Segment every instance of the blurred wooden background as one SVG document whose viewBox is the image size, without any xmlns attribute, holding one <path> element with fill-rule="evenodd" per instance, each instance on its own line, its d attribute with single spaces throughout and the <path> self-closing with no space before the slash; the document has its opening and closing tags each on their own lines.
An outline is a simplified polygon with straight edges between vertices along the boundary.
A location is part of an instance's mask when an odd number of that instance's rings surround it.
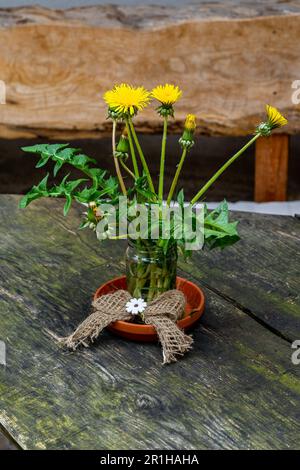
<svg viewBox="0 0 300 470">
<path fill-rule="evenodd" d="M 99 5 L 63 10 L 51 10 L 39 7 L 24 7 L 0 10 L 0 41 L 7 46 L 0 49 L 1 78 L 7 85 L 7 104 L 0 106 L 0 137 L 7 139 L 27 138 L 49 140 L 97 139 L 109 135 L 111 125 L 106 119 L 106 108 L 100 96 L 115 83 L 125 81 L 135 84 L 143 84 L 149 88 L 158 83 L 175 82 L 184 90 L 183 97 L 176 108 L 176 117 L 170 126 L 173 133 L 180 132 L 186 113 L 192 112 L 199 116 L 198 133 L 211 136 L 244 136 L 253 132 L 254 127 L 264 116 L 264 103 L 276 105 L 289 120 L 289 125 L 282 130 L 283 134 L 257 144 L 254 197 L 257 201 L 286 200 L 289 151 L 289 135 L 299 132 L 299 107 L 292 103 L 292 82 L 299 77 L 299 55 L 297 46 L 300 38 L 300 5 L 293 1 L 242 1 L 226 0 L 221 2 L 185 2 L 179 5 L 155 6 L 140 4 L 136 6 Z M 151 107 L 137 117 L 138 130 L 147 133 L 157 133 L 161 128 L 161 122 Z"/>
<path fill-rule="evenodd" d="M 212 137 L 197 135 L 194 147 L 188 155 L 180 180 L 180 185 L 184 187 L 186 198 L 192 198 L 197 188 L 201 187 L 220 165 L 246 142 L 247 137 Z M 0 139 L 0 193 L 25 193 L 48 172 L 52 172 L 53 165 L 49 164 L 36 171 L 35 166 L 38 160 L 35 156 L 22 152 L 21 146 L 45 142 L 44 138 L 38 139 L 20 139 L 12 140 Z M 206 196 L 206 201 L 219 201 L 225 198 L 232 201 L 246 200 L 250 201 L 254 199 L 254 179 L 255 167 L 254 148 L 252 147 L 220 178 L 216 184 L 212 186 Z M 111 153 L 111 140 L 108 136 L 100 139 L 78 139 L 70 141 L 74 147 L 82 148 L 85 153 L 95 158 L 101 168 L 108 168 L 113 174 L 114 168 Z M 300 136 L 291 136 L 287 191 L 289 200 L 300 200 L 300 158 Z M 152 135 L 140 134 L 140 139 L 154 176 L 158 181 L 161 138 L 161 135 Z M 179 158 L 180 150 L 178 143 L 178 135 L 172 135 L 168 137 L 165 179 L 165 189 L 168 190 L 174 175 L 175 165 Z M 62 178 L 70 169 L 64 166 L 60 173 Z M 49 181 L 50 185 L 54 180 L 51 175 Z M 81 174 L 74 171 L 74 177 Z"/>
<path fill-rule="evenodd" d="M 123 81 L 151 88 L 158 83 L 173 82 L 182 88 L 183 96 L 176 106 L 176 116 L 171 129 L 180 133 L 186 113 L 191 112 L 199 116 L 199 132 L 208 135 L 240 136 L 249 134 L 264 116 L 264 103 L 275 104 L 289 119 L 289 127 L 282 132 L 295 133 L 299 131 L 299 108 L 292 103 L 292 81 L 298 78 L 299 66 L 300 15 L 300 4 L 297 14 L 281 7 L 285 2 L 274 0 L 272 7 L 261 8 L 262 2 L 247 2 L 247 8 L 232 9 L 230 0 L 190 6 L 187 1 L 180 7 L 139 6 L 135 7 L 100 6 L 58 10 L 30 7 L 0 11 L 0 41 L 7 46 L 0 49 L 1 78 L 7 85 L 7 104 L 0 107 L 0 138 L 32 138 L 39 137 L 61 139 L 101 137 L 110 133 L 110 124 L 106 118 L 106 106 L 101 98 L 104 91 Z M 151 106 L 136 118 L 140 131 L 153 133 L 161 129 L 161 121 Z"/>
</svg>

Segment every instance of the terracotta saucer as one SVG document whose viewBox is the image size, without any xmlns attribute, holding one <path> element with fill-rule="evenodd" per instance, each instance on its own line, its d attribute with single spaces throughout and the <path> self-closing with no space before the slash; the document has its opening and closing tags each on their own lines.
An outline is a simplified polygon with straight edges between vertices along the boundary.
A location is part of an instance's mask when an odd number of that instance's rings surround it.
<svg viewBox="0 0 300 470">
<path fill-rule="evenodd" d="M 185 295 L 187 301 L 185 309 L 184 317 L 180 320 L 177 323 L 180 328 L 187 330 L 191 328 L 203 314 L 205 306 L 205 297 L 203 291 L 195 284 L 181 277 L 177 277 L 176 288 L 182 291 Z M 130 340 L 146 342 L 155 342 L 158 338 L 155 330 L 153 326 L 140 324 L 124 321 L 116 321 L 109 326 L 108 328 L 111 332 Z M 126 275 L 112 279 L 98 288 L 94 295 L 94 300 L 102 295 L 108 294 L 120 289 L 126 289 Z"/>
</svg>

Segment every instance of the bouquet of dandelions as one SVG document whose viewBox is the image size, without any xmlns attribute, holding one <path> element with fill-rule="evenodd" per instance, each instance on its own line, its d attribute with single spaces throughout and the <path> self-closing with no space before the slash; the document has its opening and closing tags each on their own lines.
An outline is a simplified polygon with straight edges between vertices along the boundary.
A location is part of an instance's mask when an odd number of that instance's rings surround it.
<svg viewBox="0 0 300 470">
<path fill-rule="evenodd" d="M 196 210 L 204 194 L 223 172 L 252 144 L 261 136 L 269 136 L 273 129 L 285 125 L 287 121 L 276 108 L 266 106 L 267 119 L 256 128 L 254 135 L 249 142 L 225 163 L 197 192 L 189 203 L 185 202 L 183 189 L 177 191 L 179 177 L 188 154 L 194 143 L 194 135 L 196 127 L 196 117 L 192 114 L 187 115 L 182 135 L 178 141 L 182 151 L 165 203 L 163 199 L 164 191 L 164 177 L 168 122 L 174 115 L 174 105 L 180 98 L 182 93 L 178 86 L 167 84 L 158 86 L 150 92 L 143 87 L 134 87 L 127 84 L 121 84 L 104 93 L 104 99 L 108 106 L 108 116 L 112 122 L 112 153 L 117 177 L 109 176 L 106 171 L 95 166 L 95 161 L 86 155 L 79 149 L 72 148 L 67 144 L 43 144 L 23 148 L 24 152 L 37 153 L 40 157 L 36 167 L 41 168 L 51 159 L 55 164 L 53 172 L 55 177 L 63 165 L 68 164 L 82 171 L 84 178 L 71 180 L 69 174 L 53 187 L 47 187 L 48 174 L 21 199 L 20 207 L 24 208 L 33 200 L 42 197 L 64 197 L 66 201 L 64 207 L 64 215 L 67 215 L 73 200 L 85 204 L 87 208 L 80 228 L 88 227 L 96 231 L 97 237 L 101 240 L 105 238 L 128 238 L 129 242 L 126 255 L 127 288 L 133 297 L 141 297 L 149 301 L 163 292 L 176 287 L 177 253 L 179 249 L 186 257 L 194 249 L 202 246 L 224 248 L 238 241 L 237 222 L 230 222 L 226 200 L 214 211 L 209 212 L 205 205 Z M 158 185 L 154 182 L 134 127 L 134 117 L 149 104 L 152 98 L 160 103 L 156 110 L 163 121 L 163 128 Z M 117 142 L 118 125 L 123 127 Z"/>
</svg>

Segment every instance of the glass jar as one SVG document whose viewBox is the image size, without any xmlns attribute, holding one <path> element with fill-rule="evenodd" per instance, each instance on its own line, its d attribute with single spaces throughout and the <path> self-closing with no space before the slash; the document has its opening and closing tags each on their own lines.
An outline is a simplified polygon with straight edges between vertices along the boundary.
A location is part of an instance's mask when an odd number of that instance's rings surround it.
<svg viewBox="0 0 300 470">
<path fill-rule="evenodd" d="M 155 299 L 160 293 L 176 288 L 177 260 L 177 245 L 175 241 L 170 243 L 165 253 L 163 248 L 159 246 L 157 241 L 141 240 L 129 240 L 126 252 L 126 270 L 127 288 L 131 295 L 136 298 L 143 298 L 146 302 Z"/>
</svg>

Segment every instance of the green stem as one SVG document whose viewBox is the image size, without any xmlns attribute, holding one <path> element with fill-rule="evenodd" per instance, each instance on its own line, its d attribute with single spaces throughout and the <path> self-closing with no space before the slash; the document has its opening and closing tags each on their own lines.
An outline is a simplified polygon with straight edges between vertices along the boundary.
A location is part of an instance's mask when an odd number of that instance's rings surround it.
<svg viewBox="0 0 300 470">
<path fill-rule="evenodd" d="M 115 155 L 116 149 L 116 122 L 117 121 L 113 120 L 112 140 L 112 145 L 113 155 L 116 172 L 121 189 L 124 196 L 127 196 L 127 193 L 123 178 L 121 172 L 118 159 Z"/>
<path fill-rule="evenodd" d="M 243 147 L 224 164 L 213 176 L 198 192 L 193 198 L 191 201 L 191 205 L 195 204 L 198 200 L 209 188 L 218 178 L 243 152 L 259 138 L 261 134 L 259 133 L 258 133 Z"/>
<path fill-rule="evenodd" d="M 165 116 L 164 119 L 163 133 L 161 150 L 160 169 L 159 181 L 158 196 L 160 202 L 162 202 L 163 198 L 164 186 L 164 180 L 165 160 L 166 147 L 167 137 L 168 117 L 169 116 Z"/>
<path fill-rule="evenodd" d="M 128 118 L 125 119 L 125 120 L 128 137 L 130 149 L 132 160 L 134 171 L 135 177 L 138 178 L 139 176 L 139 171 L 136 158 L 131 132 Z"/>
<path fill-rule="evenodd" d="M 133 124 L 131 119 L 129 118 L 128 120 L 133 139 L 139 154 L 142 164 L 144 171 L 146 175 L 150 190 L 156 195 L 155 190 L 151 176 L 148 166 L 143 153 L 136 134 Z"/>
<path fill-rule="evenodd" d="M 121 158 L 120 162 L 125 171 L 134 179 L 135 179 L 135 175 L 127 166 Z"/>
<path fill-rule="evenodd" d="M 182 154 L 179 164 L 178 164 L 176 172 L 173 180 L 171 186 L 168 196 L 167 201 L 167 205 L 170 205 L 175 189 L 177 185 L 178 179 L 181 172 L 184 161 L 187 154 L 187 148 L 184 148 Z"/>
</svg>

